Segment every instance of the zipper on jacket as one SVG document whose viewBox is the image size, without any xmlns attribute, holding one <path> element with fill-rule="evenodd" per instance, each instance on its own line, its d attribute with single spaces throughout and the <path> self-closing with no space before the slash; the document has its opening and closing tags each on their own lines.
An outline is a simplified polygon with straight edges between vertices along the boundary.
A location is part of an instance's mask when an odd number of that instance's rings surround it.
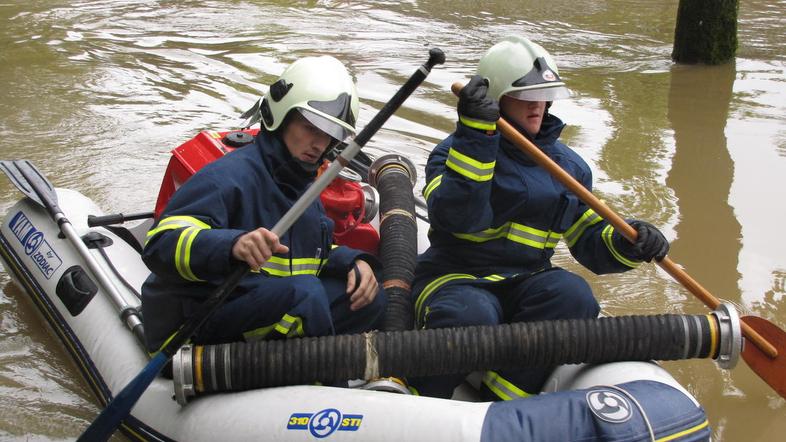
<svg viewBox="0 0 786 442">
<path fill-rule="evenodd" d="M 330 244 L 328 244 L 328 235 L 327 228 L 324 221 L 320 221 L 321 233 L 321 241 L 322 247 L 318 247 L 316 251 L 315 258 L 319 260 L 319 264 L 317 270 L 316 275 L 319 276 L 323 267 L 323 256 L 325 250 L 330 250 Z"/>
</svg>

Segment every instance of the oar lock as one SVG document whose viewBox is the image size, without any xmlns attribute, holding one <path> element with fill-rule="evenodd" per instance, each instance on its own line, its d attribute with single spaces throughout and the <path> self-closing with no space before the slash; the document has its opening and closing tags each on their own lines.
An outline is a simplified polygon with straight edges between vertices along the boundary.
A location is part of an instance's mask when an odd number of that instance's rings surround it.
<svg viewBox="0 0 786 442">
<path fill-rule="evenodd" d="M 648 315 L 531 322 L 498 325 L 498 333 L 490 327 L 466 327 L 451 329 L 409 330 L 286 340 L 231 343 L 215 345 L 184 345 L 172 359 L 175 400 L 182 406 L 196 396 L 224 391 L 236 391 L 284 385 L 308 384 L 317 380 L 330 382 L 351 379 L 362 379 L 368 372 L 368 354 L 375 354 L 373 372 L 383 376 L 399 372 L 403 377 L 442 374 L 446 366 L 454 373 L 500 368 L 545 366 L 582 363 L 594 364 L 623 361 L 674 360 L 700 358 L 714 358 L 722 369 L 732 369 L 739 360 L 743 341 L 739 316 L 733 304 L 724 303 L 707 315 Z M 483 342 L 488 351 L 474 357 L 464 356 L 470 350 L 455 347 L 460 342 Z M 324 367 L 319 361 L 331 354 L 337 360 L 347 360 L 347 365 Z M 274 362 L 283 360 L 285 355 L 300 369 L 295 372 Z"/>
</svg>

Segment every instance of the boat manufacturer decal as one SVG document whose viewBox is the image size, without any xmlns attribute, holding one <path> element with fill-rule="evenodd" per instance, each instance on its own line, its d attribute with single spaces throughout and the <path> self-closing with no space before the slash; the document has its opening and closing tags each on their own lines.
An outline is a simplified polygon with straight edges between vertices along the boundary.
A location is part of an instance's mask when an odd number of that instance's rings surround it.
<svg viewBox="0 0 786 442">
<path fill-rule="evenodd" d="M 623 423 L 630 419 L 632 415 L 632 408 L 629 400 L 622 395 L 612 390 L 591 390 L 586 395 L 586 400 L 592 412 L 599 418 L 605 421 L 613 423 Z"/>
<path fill-rule="evenodd" d="M 24 251 L 36 265 L 45 277 L 49 279 L 62 264 L 62 260 L 52 248 L 46 240 L 43 232 L 39 231 L 22 211 L 18 211 L 13 217 L 9 223 L 9 227 L 24 248 Z"/>
<path fill-rule="evenodd" d="M 362 423 L 363 415 L 353 414 L 343 414 L 335 408 L 328 408 L 315 413 L 293 413 L 290 417 L 287 426 L 287 430 L 308 430 L 315 438 L 324 438 L 330 435 L 336 431 L 357 431 Z"/>
</svg>

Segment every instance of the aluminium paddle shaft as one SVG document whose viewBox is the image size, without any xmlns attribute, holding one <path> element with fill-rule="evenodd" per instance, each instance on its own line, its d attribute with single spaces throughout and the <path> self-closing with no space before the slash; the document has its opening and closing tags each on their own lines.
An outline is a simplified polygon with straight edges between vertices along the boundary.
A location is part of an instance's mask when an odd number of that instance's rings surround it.
<svg viewBox="0 0 786 442">
<path fill-rule="evenodd" d="M 28 160 L 0 161 L 0 166 L 15 186 L 32 200 L 46 209 L 52 219 L 56 223 L 63 234 L 74 247 L 98 281 L 103 291 L 109 295 L 127 326 L 133 333 L 140 344 L 144 346 L 144 334 L 143 325 L 136 307 L 131 305 L 107 274 L 105 270 L 91 253 L 59 206 L 56 192 L 51 184 L 41 172 Z"/>
</svg>

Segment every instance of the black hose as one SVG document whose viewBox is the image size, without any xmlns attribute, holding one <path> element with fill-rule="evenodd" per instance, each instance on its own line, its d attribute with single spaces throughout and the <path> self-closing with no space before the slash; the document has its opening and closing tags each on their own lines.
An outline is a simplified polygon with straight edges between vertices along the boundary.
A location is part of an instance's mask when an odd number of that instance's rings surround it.
<svg viewBox="0 0 786 442">
<path fill-rule="evenodd" d="M 472 327 L 401 331 L 225 344 L 194 347 L 191 360 L 183 365 L 194 374 L 195 395 L 224 391 L 235 391 L 276 386 L 334 382 L 351 379 L 370 379 L 382 376 L 419 376 L 466 373 L 479 370 L 548 367 L 563 364 L 628 361 L 669 360 L 717 357 L 720 339 L 718 320 L 711 314 L 706 316 L 690 315 L 664 315 L 609 317 L 593 319 L 559 320 Z"/>
<path fill-rule="evenodd" d="M 417 226 L 415 218 L 415 206 L 410 171 L 405 165 L 394 161 L 383 166 L 373 178 L 380 196 L 380 255 L 383 266 L 383 286 L 386 291 L 388 302 L 382 327 L 382 331 L 400 331 L 413 329 L 414 317 L 411 295 L 411 288 L 417 256 Z"/>
</svg>

